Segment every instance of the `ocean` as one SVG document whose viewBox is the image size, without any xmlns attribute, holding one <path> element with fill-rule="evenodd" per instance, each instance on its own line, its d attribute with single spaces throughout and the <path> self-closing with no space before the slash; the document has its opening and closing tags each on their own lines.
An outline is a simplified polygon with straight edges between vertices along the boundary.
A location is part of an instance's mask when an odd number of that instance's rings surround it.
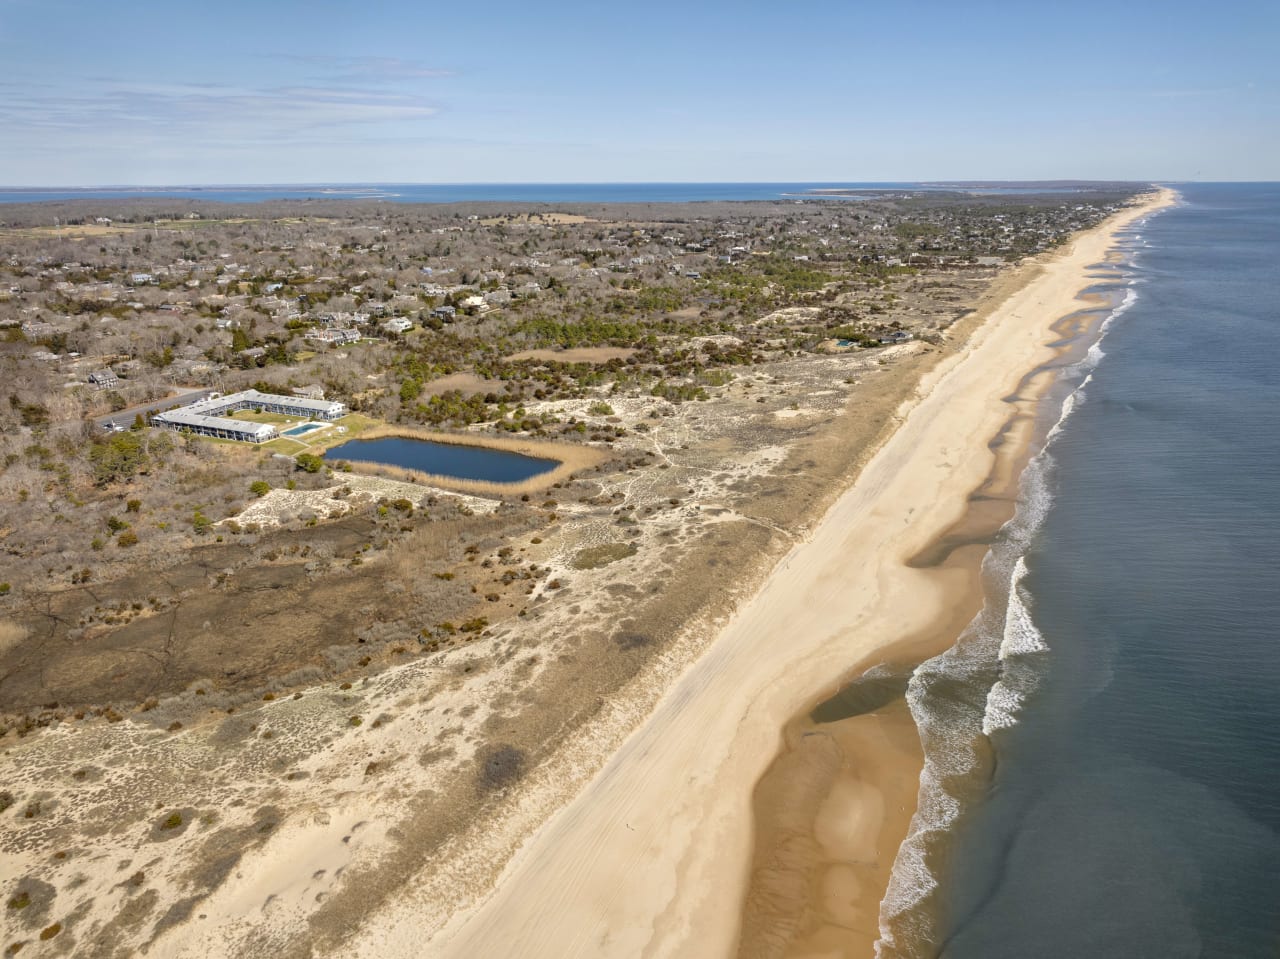
<svg viewBox="0 0 1280 959">
<path fill-rule="evenodd" d="M 228 186 L 35 188 L 0 188 L 0 204 L 85 199 L 105 200 L 168 199 L 201 202 L 253 203 L 274 200 L 355 200 L 409 203 L 509 202 L 516 203 L 628 203 L 809 199 L 849 199 L 813 194 L 815 190 L 937 191 L 959 190 L 986 195 L 1007 195 L 1088 192 L 1078 185 L 951 185 L 916 183 L 624 183 L 532 184 L 335 184 Z"/>
<path fill-rule="evenodd" d="M 1280 184 L 1179 185 L 1183 202 L 1142 222 L 1122 239 L 1125 261 L 1096 273 L 1107 316 L 1100 338 L 1063 370 L 1043 406 L 1042 444 L 1023 475 L 1017 515 L 1000 533 L 985 562 L 986 607 L 953 649 L 917 668 L 907 693 L 928 757 L 912 837 L 902 846 L 882 911 L 879 955 L 957 959 L 1052 959 L 1219 956 L 1243 959 L 1280 955 L 1280 461 Z"/>
</svg>

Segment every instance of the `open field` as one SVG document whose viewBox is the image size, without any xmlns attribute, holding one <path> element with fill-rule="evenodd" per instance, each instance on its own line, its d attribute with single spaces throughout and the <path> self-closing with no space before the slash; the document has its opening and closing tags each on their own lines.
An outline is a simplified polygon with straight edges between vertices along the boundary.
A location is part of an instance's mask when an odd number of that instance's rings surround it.
<svg viewBox="0 0 1280 959">
<path fill-rule="evenodd" d="M 79 240 L 93 237 L 116 236 L 132 234 L 146 227 L 130 225 L 80 224 L 71 226 L 28 227 L 30 228 L 3 230 L 4 233 L 17 237 L 67 239 Z"/>
</svg>

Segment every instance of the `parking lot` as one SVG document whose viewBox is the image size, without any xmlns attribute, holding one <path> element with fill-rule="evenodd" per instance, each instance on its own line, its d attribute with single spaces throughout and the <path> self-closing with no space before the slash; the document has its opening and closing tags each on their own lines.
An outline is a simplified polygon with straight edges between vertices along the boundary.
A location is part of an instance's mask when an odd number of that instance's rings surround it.
<svg viewBox="0 0 1280 959">
<path fill-rule="evenodd" d="M 133 425 L 138 414 L 146 415 L 181 405 L 185 405 L 208 397 L 217 391 L 206 389 L 177 394 L 162 400 L 136 406 L 93 419 L 96 431 L 109 431 L 114 428 L 127 429 Z"/>
</svg>

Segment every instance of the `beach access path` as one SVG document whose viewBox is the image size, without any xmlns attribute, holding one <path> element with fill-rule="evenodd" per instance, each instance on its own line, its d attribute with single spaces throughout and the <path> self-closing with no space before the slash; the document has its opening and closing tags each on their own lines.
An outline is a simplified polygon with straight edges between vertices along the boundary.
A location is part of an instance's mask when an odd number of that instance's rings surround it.
<svg viewBox="0 0 1280 959">
<path fill-rule="evenodd" d="M 572 802 L 547 819 L 511 859 L 492 892 L 439 928 L 423 922 L 423 914 L 438 914 L 407 888 L 394 906 L 369 917 L 344 953 L 372 957 L 601 957 L 730 956 L 735 947 L 752 848 L 752 788 L 775 755 L 784 724 L 853 664 L 943 618 L 957 591 L 971 588 L 970 578 L 956 571 L 908 568 L 906 562 L 962 515 L 969 495 L 993 469 L 990 442 L 1009 416 L 1003 401 L 1025 374 L 1053 357 L 1051 324 L 1085 305 L 1077 297 L 1091 282 L 1090 267 L 1104 260 L 1117 232 L 1175 198 L 1163 190 L 1139 206 L 1129 207 L 1042 260 L 1035 276 L 991 312 L 964 349 L 932 369 L 900 412 L 901 423 L 807 539 L 795 547 L 701 657 L 690 665 L 650 714 Z"/>
</svg>

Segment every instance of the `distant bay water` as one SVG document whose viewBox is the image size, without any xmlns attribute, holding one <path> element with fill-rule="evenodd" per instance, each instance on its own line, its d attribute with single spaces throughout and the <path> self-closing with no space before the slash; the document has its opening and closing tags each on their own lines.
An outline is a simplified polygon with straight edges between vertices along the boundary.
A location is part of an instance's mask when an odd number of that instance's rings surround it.
<svg viewBox="0 0 1280 959">
<path fill-rule="evenodd" d="M 882 919 L 888 919 L 881 955 L 984 959 L 1108 959 L 1214 957 L 1273 959 L 1280 954 L 1280 308 L 1280 184 L 1180 185 L 1183 203 L 1150 219 L 1125 237 L 1130 262 L 1097 273 L 1112 314 L 1101 340 L 1059 380 L 1046 446 L 1025 473 L 1018 512 L 986 561 L 987 607 L 956 648 L 917 669 L 909 695 L 929 755 L 915 837 L 901 849 Z"/>
<path fill-rule="evenodd" d="M 858 182 L 847 183 L 815 182 L 807 183 L 609 183 L 521 184 L 370 184 L 223 186 L 50 188 L 0 189 L 0 204 L 87 199 L 103 200 L 166 199 L 202 202 L 250 203 L 277 200 L 354 200 L 409 203 L 511 202 L 516 203 L 631 203 L 811 199 L 842 199 L 816 191 L 835 190 L 913 191 L 961 190 L 985 194 L 1075 193 L 1085 189 L 1078 185 L 1013 185 Z"/>
</svg>

